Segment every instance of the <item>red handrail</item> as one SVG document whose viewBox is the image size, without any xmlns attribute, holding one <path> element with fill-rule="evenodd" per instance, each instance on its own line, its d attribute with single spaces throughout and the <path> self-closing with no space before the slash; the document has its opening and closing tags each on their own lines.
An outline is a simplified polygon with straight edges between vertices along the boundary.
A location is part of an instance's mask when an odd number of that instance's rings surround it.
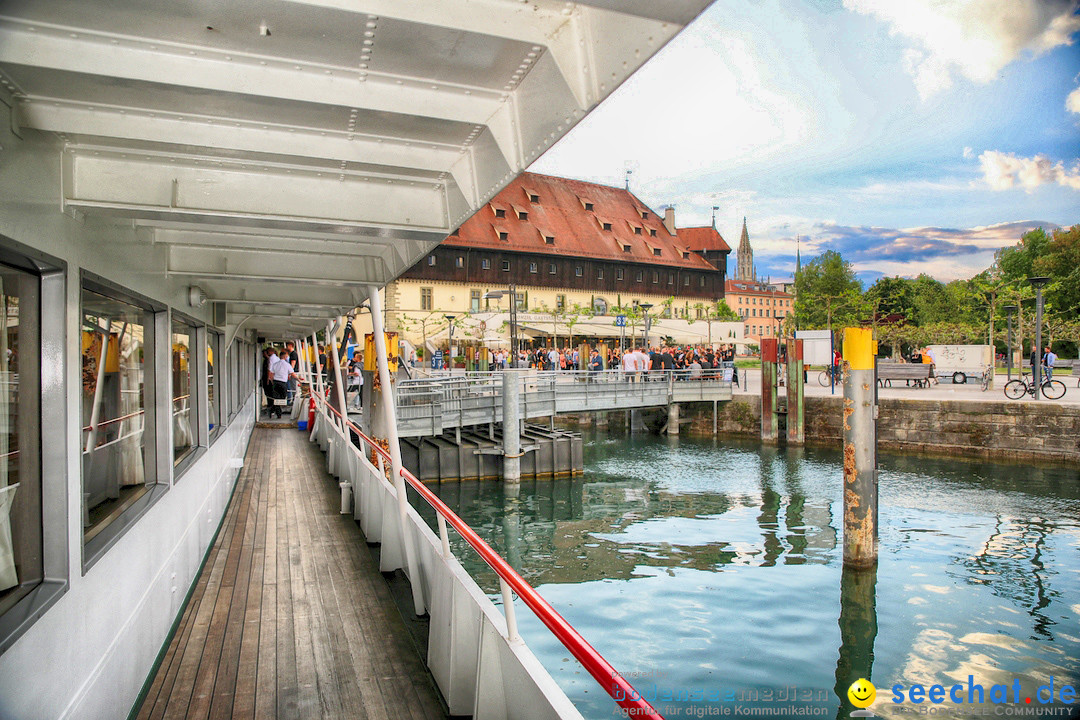
<svg viewBox="0 0 1080 720">
<path fill-rule="evenodd" d="M 408 470 L 403 467 L 399 473 L 445 520 L 449 522 L 499 577 L 507 583 L 511 588 L 612 698 L 619 706 L 630 711 L 631 716 L 665 720 L 616 669 L 612 666 L 523 578 L 470 527 Z M 326 407 L 344 421 L 347 426 L 387 461 L 392 461 L 389 453 L 364 434 L 361 430 L 327 402 Z"/>
</svg>

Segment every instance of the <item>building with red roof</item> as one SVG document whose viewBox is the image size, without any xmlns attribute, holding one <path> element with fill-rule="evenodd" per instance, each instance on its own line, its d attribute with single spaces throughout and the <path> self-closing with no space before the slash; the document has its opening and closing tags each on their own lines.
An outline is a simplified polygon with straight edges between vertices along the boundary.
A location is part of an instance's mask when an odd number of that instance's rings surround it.
<svg viewBox="0 0 1080 720">
<path fill-rule="evenodd" d="M 676 228 L 674 207 L 658 214 L 627 189 L 527 172 L 519 176 L 429 254 L 386 288 L 387 323 L 408 334 L 429 315 L 437 324 L 444 315 L 480 314 L 501 308 L 491 295 L 515 285 L 520 312 L 557 313 L 604 316 L 645 304 L 653 306 L 652 315 L 692 321 L 707 315 L 708 306 L 724 298 L 727 258 L 731 249 L 714 227 Z M 543 336 L 543 323 L 535 323 L 531 337 Z"/>
</svg>

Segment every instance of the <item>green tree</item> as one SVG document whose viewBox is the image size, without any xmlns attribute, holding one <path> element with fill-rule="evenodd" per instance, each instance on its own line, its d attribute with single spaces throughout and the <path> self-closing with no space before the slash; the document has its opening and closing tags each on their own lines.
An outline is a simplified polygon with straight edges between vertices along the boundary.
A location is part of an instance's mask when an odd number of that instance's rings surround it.
<svg viewBox="0 0 1080 720">
<path fill-rule="evenodd" d="M 1051 279 L 1044 292 L 1047 306 L 1057 312 L 1073 316 L 1080 314 L 1080 225 L 1075 225 L 1070 228 L 1053 231 L 1052 239 L 1042 247 L 1044 253 L 1032 261 L 1032 270 L 1034 274 L 1047 276 Z"/>
<path fill-rule="evenodd" d="M 837 326 L 857 323 L 863 313 L 862 288 L 854 273 L 851 264 L 843 260 L 839 252 L 829 250 L 804 265 L 796 280 L 796 294 L 798 299 L 795 305 L 795 313 L 799 327 L 804 329 L 825 328 L 830 324 Z"/>
<path fill-rule="evenodd" d="M 1046 254 L 1047 249 L 1051 242 L 1051 237 L 1040 227 L 1023 234 L 1020 241 L 1017 245 L 999 250 L 995 255 L 995 263 L 997 271 L 1005 283 L 1024 279 L 1036 274 L 1034 267 L 1036 260 Z"/>
</svg>

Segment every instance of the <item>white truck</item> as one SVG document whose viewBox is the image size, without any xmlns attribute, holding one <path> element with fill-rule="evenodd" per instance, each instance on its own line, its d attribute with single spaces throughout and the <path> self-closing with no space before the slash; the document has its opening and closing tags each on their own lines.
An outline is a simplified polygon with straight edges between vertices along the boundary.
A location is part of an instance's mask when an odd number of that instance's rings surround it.
<svg viewBox="0 0 1080 720">
<path fill-rule="evenodd" d="M 954 384 L 965 384 L 969 379 L 978 380 L 985 369 L 993 364 L 993 348 L 989 345 L 930 345 L 929 349 L 935 358 L 935 373 L 941 382 L 950 377 Z"/>
</svg>

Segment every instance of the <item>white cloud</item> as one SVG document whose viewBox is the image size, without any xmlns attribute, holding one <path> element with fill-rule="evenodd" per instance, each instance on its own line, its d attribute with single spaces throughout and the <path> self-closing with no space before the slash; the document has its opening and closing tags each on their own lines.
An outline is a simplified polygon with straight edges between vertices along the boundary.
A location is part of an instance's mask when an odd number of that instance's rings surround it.
<svg viewBox="0 0 1080 720">
<path fill-rule="evenodd" d="M 979 159 L 985 181 L 993 190 L 1005 190 L 1018 186 L 1023 187 L 1029 191 L 1041 185 L 1054 183 L 1080 190 L 1080 163 L 1068 170 L 1060 160 L 1056 164 L 1048 157 L 1040 154 L 1030 158 L 1019 157 L 1014 154 L 991 150 L 980 154 Z"/>
<path fill-rule="evenodd" d="M 959 74 L 976 83 L 989 83 L 1007 65 L 1026 51 L 1036 55 L 1072 43 L 1071 37 L 1080 27 L 1079 0 L 953 0 L 949 2 L 933 0 L 842 0 L 847 9 L 863 14 L 875 16 L 889 25 L 891 34 L 911 39 L 915 47 L 905 50 L 902 60 L 904 68 L 913 78 L 920 97 L 924 100 L 952 86 L 954 74 Z"/>
<path fill-rule="evenodd" d="M 966 145 L 963 150 L 963 157 L 966 159 L 974 159 L 974 153 L 972 148 Z"/>
<path fill-rule="evenodd" d="M 1067 110 L 1073 113 L 1080 114 L 1080 87 L 1075 89 L 1067 96 L 1065 105 Z"/>
</svg>

